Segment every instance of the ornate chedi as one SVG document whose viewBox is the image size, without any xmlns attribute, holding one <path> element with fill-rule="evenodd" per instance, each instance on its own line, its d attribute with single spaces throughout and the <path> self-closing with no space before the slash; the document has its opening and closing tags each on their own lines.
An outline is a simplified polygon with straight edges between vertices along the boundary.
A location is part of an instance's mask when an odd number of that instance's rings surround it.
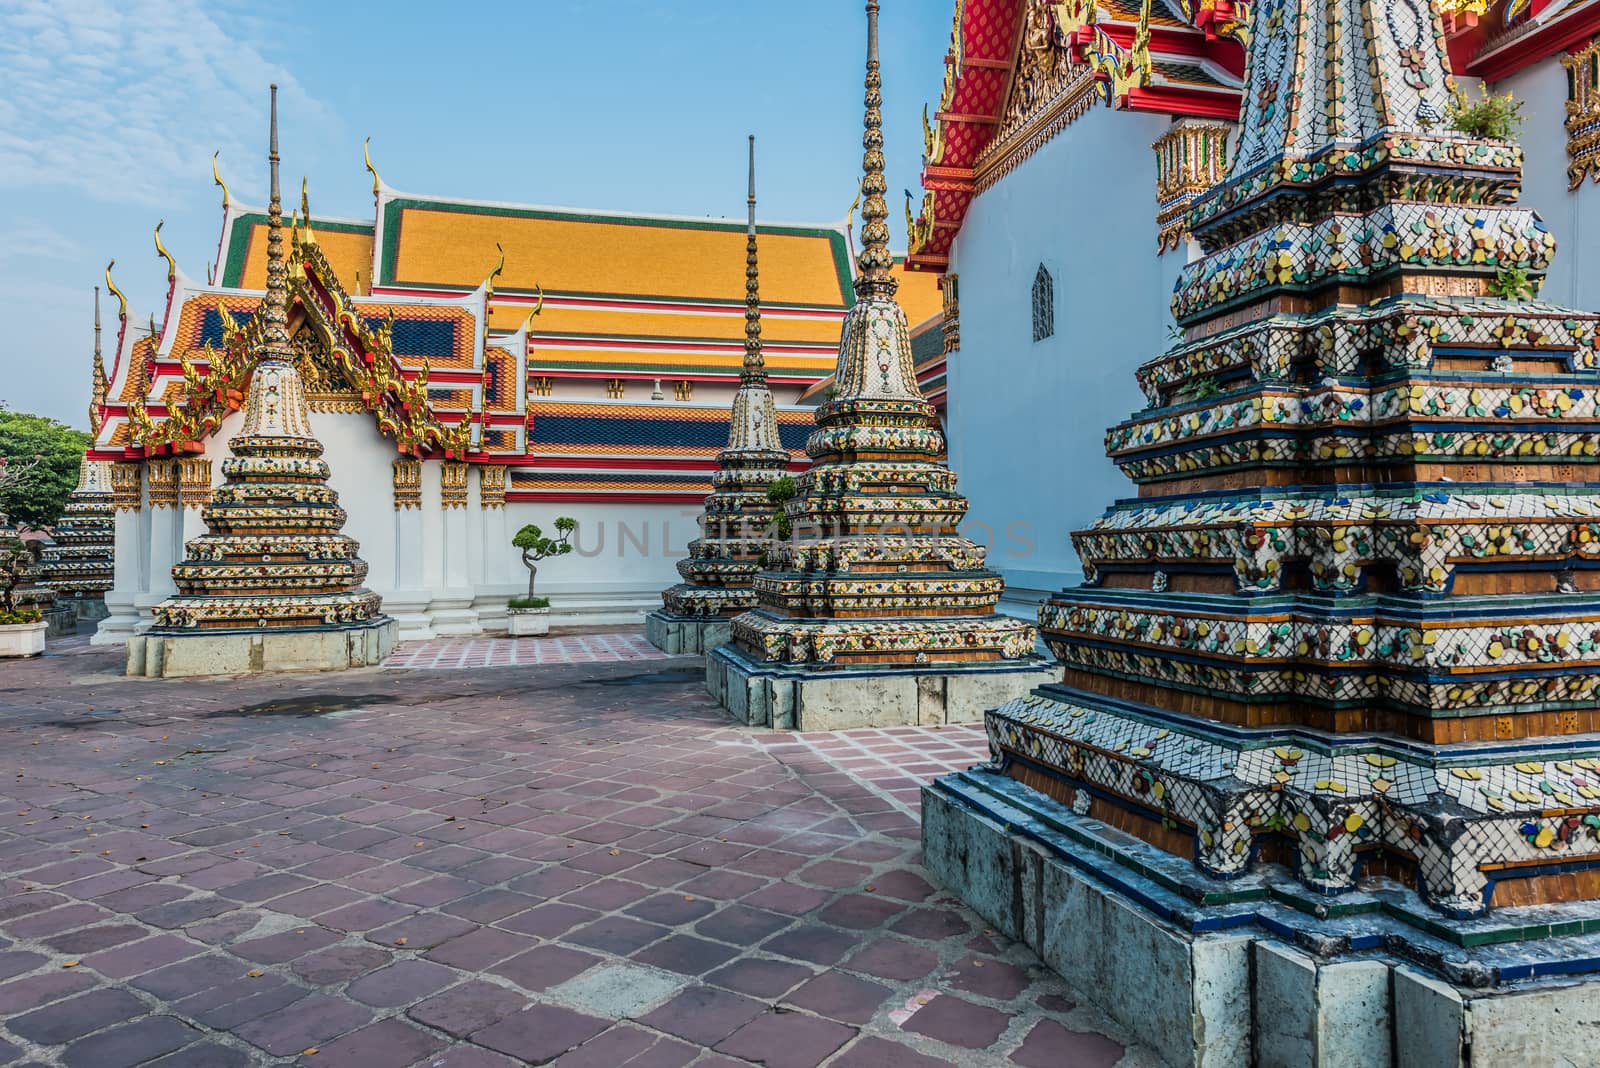
<svg viewBox="0 0 1600 1068">
<path fill-rule="evenodd" d="M 367 571 L 353 539 L 340 533 L 347 517 L 328 481 L 331 472 L 310 423 L 306 394 L 287 329 L 288 266 L 285 261 L 277 150 L 276 89 L 274 85 L 271 132 L 271 198 L 266 296 L 258 313 L 263 325 L 253 354 L 242 429 L 228 442 L 232 455 L 222 463 L 223 480 L 201 512 L 209 532 L 188 542 L 185 560 L 172 568 L 178 592 L 154 608 L 154 627 L 130 641 L 129 673 L 158 676 L 343 668 L 379 662 L 393 646 L 396 624 L 381 613 L 381 597 L 361 587 Z"/>
<path fill-rule="evenodd" d="M 1181 273 L 1172 305 L 1183 339 L 1138 370 L 1150 407 L 1108 432 L 1108 453 L 1140 489 L 1074 538 L 1089 581 L 1040 607 L 1041 632 L 1065 666 L 1064 680 L 989 713 L 990 770 L 943 779 L 923 795 L 929 866 L 976 902 L 995 895 L 970 858 L 1013 828 L 1090 872 L 1094 887 L 1134 887 L 1140 923 L 1206 944 L 1204 930 L 1226 927 L 1295 943 L 1311 976 L 1344 953 L 1382 951 L 1461 986 L 1506 991 L 1505 983 L 1600 968 L 1586 934 L 1600 929 L 1600 536 L 1597 317 L 1533 300 L 1555 244 L 1532 211 L 1516 205 L 1522 156 L 1516 144 L 1471 139 L 1444 126 L 1451 91 L 1438 16 L 1423 0 L 1314 0 L 1253 4 L 1246 110 L 1228 179 L 1196 202 L 1188 224 L 1206 254 Z M 1457 1063 L 1404 1055 L 1420 1034 L 1369 1015 L 1345 1035 L 1325 1022 L 1309 1024 L 1315 1043 L 1373 1042 L 1355 1060 L 1275 1058 L 1261 1042 L 1282 1021 L 1255 1016 L 1257 1063 L 1388 1063 L 1391 1036 L 1401 1063 Z M 1186 1011 L 1213 1014 L 1207 1034 L 1221 1035 L 1252 1009 L 1202 1003 L 1203 963 L 1195 948 Z M 1081 963 L 1057 965 L 1104 992 L 1114 1014 L 1143 997 Z M 1544 1033 L 1516 1051 L 1545 1063 L 1592 1061 Z M 1063 889 L 1040 903 L 1041 927 L 1073 922 Z M 1594 1008 L 1568 1001 L 1569 1032 L 1596 1025 Z M 1387 1005 L 1389 973 L 1376 969 L 1377 1002 Z"/>
<path fill-rule="evenodd" d="M 784 506 L 793 536 L 768 550 L 768 567 L 754 578 L 757 608 L 733 620 L 733 641 L 708 657 L 708 686 L 736 716 L 749 723 L 810 729 L 977 718 L 985 704 L 1009 692 L 1019 693 L 1043 677 L 1033 626 L 995 612 L 1004 579 L 983 566 L 985 550 L 956 532 L 967 506 L 945 461 L 945 442 L 935 408 L 923 398 L 916 383 L 906 318 L 896 301 L 887 236 L 876 0 L 869 0 L 862 226 L 855 303 L 844 324 L 835 376 L 836 394 L 816 410 L 816 428 L 806 446 L 814 465 L 797 479 L 797 495 Z"/>
<path fill-rule="evenodd" d="M 670 653 L 704 652 L 729 640 L 730 618 L 756 606 L 751 584 L 771 537 L 774 507 L 768 499 L 768 488 L 785 476 L 790 456 L 781 441 L 762 353 L 756 221 L 754 139 L 751 135 L 747 235 L 745 356 L 739 386 L 734 398 L 727 447 L 718 453 L 712 493 L 706 500 L 700 523 L 701 535 L 690 543 L 689 556 L 675 565 L 684 581 L 662 592 L 663 608 L 646 617 L 646 636 L 652 643 Z"/>
<path fill-rule="evenodd" d="M 59 603 L 73 608 L 78 619 L 97 620 L 105 616 L 104 593 L 112 588 L 115 529 L 110 462 L 89 460 L 87 453 L 80 463 L 78 482 L 67 502 L 63 518 L 54 526 L 52 545 L 43 551 L 38 567 L 43 582 L 57 592 Z M 95 339 L 93 359 L 93 394 L 89 411 L 92 440 L 98 433 L 107 387 L 102 352 L 98 286 L 95 291 Z"/>
</svg>

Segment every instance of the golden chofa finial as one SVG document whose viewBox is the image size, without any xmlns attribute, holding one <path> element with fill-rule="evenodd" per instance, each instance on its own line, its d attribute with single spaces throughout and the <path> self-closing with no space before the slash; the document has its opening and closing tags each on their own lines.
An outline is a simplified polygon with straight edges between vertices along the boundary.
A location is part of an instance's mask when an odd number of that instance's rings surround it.
<svg viewBox="0 0 1600 1068">
<path fill-rule="evenodd" d="M 105 279 L 107 290 L 118 299 L 119 307 L 118 315 L 120 320 L 126 321 L 127 315 L 127 301 L 125 296 L 112 280 L 111 271 L 115 263 L 114 259 L 107 263 L 105 270 Z"/>
<path fill-rule="evenodd" d="M 94 305 L 94 347 L 93 351 L 91 403 L 89 407 L 90 424 L 92 433 L 97 437 L 102 424 L 102 411 L 107 399 L 108 381 L 102 354 L 101 341 L 100 288 L 96 285 Z"/>
<path fill-rule="evenodd" d="M 536 285 L 537 297 L 535 306 L 528 313 L 522 325 L 522 329 L 525 333 L 531 330 L 532 320 L 541 313 L 544 305 L 544 296 L 542 285 Z"/>
<path fill-rule="evenodd" d="M 486 278 L 484 284 L 486 291 L 486 301 L 492 298 L 495 292 L 494 281 L 502 273 L 505 262 L 505 254 L 501 244 L 496 241 L 496 247 L 499 254 L 498 261 Z"/>
<path fill-rule="evenodd" d="M 313 242 L 314 238 L 311 227 L 311 217 L 308 199 L 308 179 L 303 175 L 300 204 L 300 215 L 303 222 L 300 242 Z"/>
<path fill-rule="evenodd" d="M 222 189 L 222 207 L 225 213 L 230 206 L 230 197 L 228 187 L 220 175 L 217 161 L 220 154 L 219 150 L 213 154 L 212 167 L 214 184 Z"/>
<path fill-rule="evenodd" d="M 370 136 L 363 141 L 363 153 L 366 170 L 372 174 L 373 181 L 372 190 L 375 199 L 379 197 L 381 185 L 379 176 L 371 160 L 369 150 Z"/>
<path fill-rule="evenodd" d="M 169 284 L 174 283 L 177 269 L 174 258 L 163 244 L 160 234 L 165 219 L 158 221 L 153 235 L 156 252 L 167 262 L 167 277 Z"/>
</svg>

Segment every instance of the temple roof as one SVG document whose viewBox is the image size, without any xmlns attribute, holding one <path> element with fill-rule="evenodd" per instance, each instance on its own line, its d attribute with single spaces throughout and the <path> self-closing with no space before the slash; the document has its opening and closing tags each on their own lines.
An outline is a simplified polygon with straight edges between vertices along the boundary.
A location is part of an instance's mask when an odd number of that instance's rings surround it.
<svg viewBox="0 0 1600 1068">
<path fill-rule="evenodd" d="M 535 369 L 543 373 L 644 374 L 709 379 L 737 377 L 742 360 L 744 223 L 731 220 L 590 211 L 419 196 L 395 191 L 379 181 L 374 222 L 313 218 L 313 227 L 331 265 L 353 294 L 459 295 L 475 288 L 504 251 L 504 265 L 489 311 L 491 331 L 513 331 L 542 293 L 544 309 L 529 336 Z M 773 380 L 805 385 L 831 370 L 840 318 L 852 302 L 849 240 L 843 224 L 817 225 L 758 222 L 762 250 L 765 327 Z M 235 205 L 227 211 L 214 274 L 223 286 L 255 288 L 264 280 L 266 216 L 260 211 Z"/>
</svg>

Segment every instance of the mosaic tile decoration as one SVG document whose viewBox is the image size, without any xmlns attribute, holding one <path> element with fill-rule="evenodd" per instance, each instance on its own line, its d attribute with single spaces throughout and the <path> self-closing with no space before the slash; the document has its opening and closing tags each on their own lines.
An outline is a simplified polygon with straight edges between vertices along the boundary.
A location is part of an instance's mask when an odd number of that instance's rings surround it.
<svg viewBox="0 0 1600 1068">
<path fill-rule="evenodd" d="M 1314 894 L 1355 893 L 1365 873 L 1400 879 L 1435 910 L 1458 920 L 1501 907 L 1600 898 L 1600 528 L 1597 317 L 1535 299 L 1555 244 L 1532 210 L 1516 206 L 1522 155 L 1514 143 L 1475 140 L 1445 127 L 1451 86 L 1437 13 L 1418 0 L 1277 0 L 1252 7 L 1246 111 L 1229 178 L 1196 200 L 1187 223 L 1206 255 L 1184 268 L 1171 304 L 1182 338 L 1137 372 L 1150 407 L 1107 432 L 1107 453 L 1140 488 L 1074 537 L 1088 583 L 1052 597 L 1038 613 L 1044 641 L 1066 666 L 1063 682 L 991 712 L 986 722 L 999 770 L 1225 880 L 1243 878 L 1264 860 L 1285 866 Z"/>
<path fill-rule="evenodd" d="M 81 462 L 77 485 L 68 498 L 63 516 L 53 527 L 53 544 L 43 550 L 37 568 L 41 583 L 62 595 L 99 598 L 113 587 L 115 524 L 110 464 L 103 461 L 89 461 L 86 455 Z"/>
</svg>

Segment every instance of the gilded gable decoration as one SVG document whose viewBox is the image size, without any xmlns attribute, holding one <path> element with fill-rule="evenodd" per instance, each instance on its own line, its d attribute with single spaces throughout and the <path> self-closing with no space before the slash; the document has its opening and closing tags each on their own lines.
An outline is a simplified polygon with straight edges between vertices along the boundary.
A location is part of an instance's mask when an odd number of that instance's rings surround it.
<svg viewBox="0 0 1600 1068">
<path fill-rule="evenodd" d="M 142 469 L 138 463 L 113 463 L 111 467 L 112 498 L 113 508 L 116 512 L 130 511 L 140 511 L 142 506 Z"/>
<path fill-rule="evenodd" d="M 176 460 L 151 461 L 148 465 L 148 493 L 150 504 L 154 507 L 177 508 L 179 503 L 179 472 Z"/>
<path fill-rule="evenodd" d="M 497 464 L 479 465 L 480 505 L 483 509 L 503 508 L 505 502 L 507 483 L 507 467 Z"/>
<path fill-rule="evenodd" d="M 1186 217 L 1190 207 L 1196 198 L 1219 183 L 1226 176 L 1228 139 L 1233 129 L 1233 124 L 1181 120 L 1152 145 L 1157 159 L 1157 204 L 1158 250 L 1164 252 L 1179 248 L 1188 237 Z"/>
<path fill-rule="evenodd" d="M 468 499 L 468 464 L 456 461 L 446 461 L 441 466 L 441 505 L 447 509 L 465 507 Z"/>
</svg>

